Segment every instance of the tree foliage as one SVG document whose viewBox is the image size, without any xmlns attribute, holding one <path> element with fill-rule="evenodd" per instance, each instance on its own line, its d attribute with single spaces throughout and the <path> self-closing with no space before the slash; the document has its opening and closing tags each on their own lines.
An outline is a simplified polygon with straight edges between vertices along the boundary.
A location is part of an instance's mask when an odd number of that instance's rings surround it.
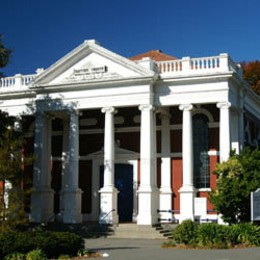
<svg viewBox="0 0 260 260">
<path fill-rule="evenodd" d="M 257 61 L 251 61 L 247 63 L 243 62 L 242 64 L 243 72 L 243 78 L 247 81 L 248 81 L 251 86 L 252 89 L 259 95 L 260 95 L 260 61 L 256 60 Z"/>
<path fill-rule="evenodd" d="M 210 193 L 210 201 L 214 204 L 215 210 L 223 215 L 223 220 L 229 224 L 250 221 L 250 192 L 254 191 L 260 187 L 260 149 L 251 150 L 245 147 L 239 155 L 232 153 L 228 161 L 218 164 L 215 173 L 218 177 L 217 184 L 217 188 Z"/>
<path fill-rule="evenodd" d="M 1 68 L 5 67 L 8 63 L 9 62 L 12 51 L 12 50 L 5 47 L 2 40 L 3 36 L 3 35 L 0 34 L 0 68 Z M 0 77 L 4 76 L 3 75 L 0 70 Z"/>
<path fill-rule="evenodd" d="M 1 231 L 6 231 L 20 225 L 24 224 L 27 220 L 24 204 L 24 200 L 26 193 L 31 191 L 25 190 L 23 187 L 31 181 L 29 177 L 24 174 L 24 167 L 29 164 L 32 164 L 33 160 L 33 156 L 24 157 L 23 150 L 24 142 L 21 133 L 15 127 L 15 117 L 10 117 L 4 112 L 0 112 L 0 119 L 1 123 L 0 128 L 0 199 L 0 209 L 1 221 L 0 225 Z"/>
</svg>

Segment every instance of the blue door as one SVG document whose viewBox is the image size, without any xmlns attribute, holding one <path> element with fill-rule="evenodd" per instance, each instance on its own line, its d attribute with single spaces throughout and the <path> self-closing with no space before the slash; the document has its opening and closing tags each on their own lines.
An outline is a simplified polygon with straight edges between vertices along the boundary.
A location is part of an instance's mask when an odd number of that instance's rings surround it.
<svg viewBox="0 0 260 260">
<path fill-rule="evenodd" d="M 115 164 L 115 186 L 118 190 L 119 191 L 118 198 L 118 208 L 119 222 L 132 222 L 133 208 L 133 166 L 128 164 Z M 103 187 L 104 179 L 104 166 L 100 166 L 100 187 Z"/>
</svg>

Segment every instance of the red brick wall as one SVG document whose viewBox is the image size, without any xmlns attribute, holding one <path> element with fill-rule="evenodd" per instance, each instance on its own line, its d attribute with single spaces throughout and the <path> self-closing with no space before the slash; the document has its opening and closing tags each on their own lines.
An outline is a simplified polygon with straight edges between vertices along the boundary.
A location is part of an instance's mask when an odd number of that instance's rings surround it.
<svg viewBox="0 0 260 260">
<path fill-rule="evenodd" d="M 181 188 L 182 184 L 182 158 L 172 158 L 171 162 L 172 164 L 172 187 L 173 193 L 172 208 L 175 210 L 180 210 L 180 196 L 178 190 Z"/>
</svg>

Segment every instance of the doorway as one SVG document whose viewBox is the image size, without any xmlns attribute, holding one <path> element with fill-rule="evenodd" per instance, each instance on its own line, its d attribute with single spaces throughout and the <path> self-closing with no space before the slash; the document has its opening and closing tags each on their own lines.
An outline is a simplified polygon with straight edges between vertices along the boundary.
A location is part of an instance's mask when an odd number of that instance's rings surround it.
<svg viewBox="0 0 260 260">
<path fill-rule="evenodd" d="M 129 164 L 115 164 L 115 186 L 118 190 L 119 191 L 118 198 L 118 208 L 119 222 L 132 222 L 133 220 L 133 208 L 134 204 L 133 201 L 134 196 L 133 187 L 133 165 Z M 103 187 L 104 183 L 104 165 L 100 166 L 100 188 Z"/>
</svg>

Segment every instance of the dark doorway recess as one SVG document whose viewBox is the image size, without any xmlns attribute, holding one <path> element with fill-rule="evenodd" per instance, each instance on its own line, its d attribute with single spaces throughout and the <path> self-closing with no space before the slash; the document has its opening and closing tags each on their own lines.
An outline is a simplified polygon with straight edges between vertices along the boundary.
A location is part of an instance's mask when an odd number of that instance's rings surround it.
<svg viewBox="0 0 260 260">
<path fill-rule="evenodd" d="M 119 222 L 132 222 L 133 208 L 133 166 L 128 164 L 115 164 L 115 186 L 118 190 L 119 191 L 118 198 L 118 208 Z M 100 187 L 103 187 L 104 179 L 104 166 L 100 166 Z"/>
</svg>

